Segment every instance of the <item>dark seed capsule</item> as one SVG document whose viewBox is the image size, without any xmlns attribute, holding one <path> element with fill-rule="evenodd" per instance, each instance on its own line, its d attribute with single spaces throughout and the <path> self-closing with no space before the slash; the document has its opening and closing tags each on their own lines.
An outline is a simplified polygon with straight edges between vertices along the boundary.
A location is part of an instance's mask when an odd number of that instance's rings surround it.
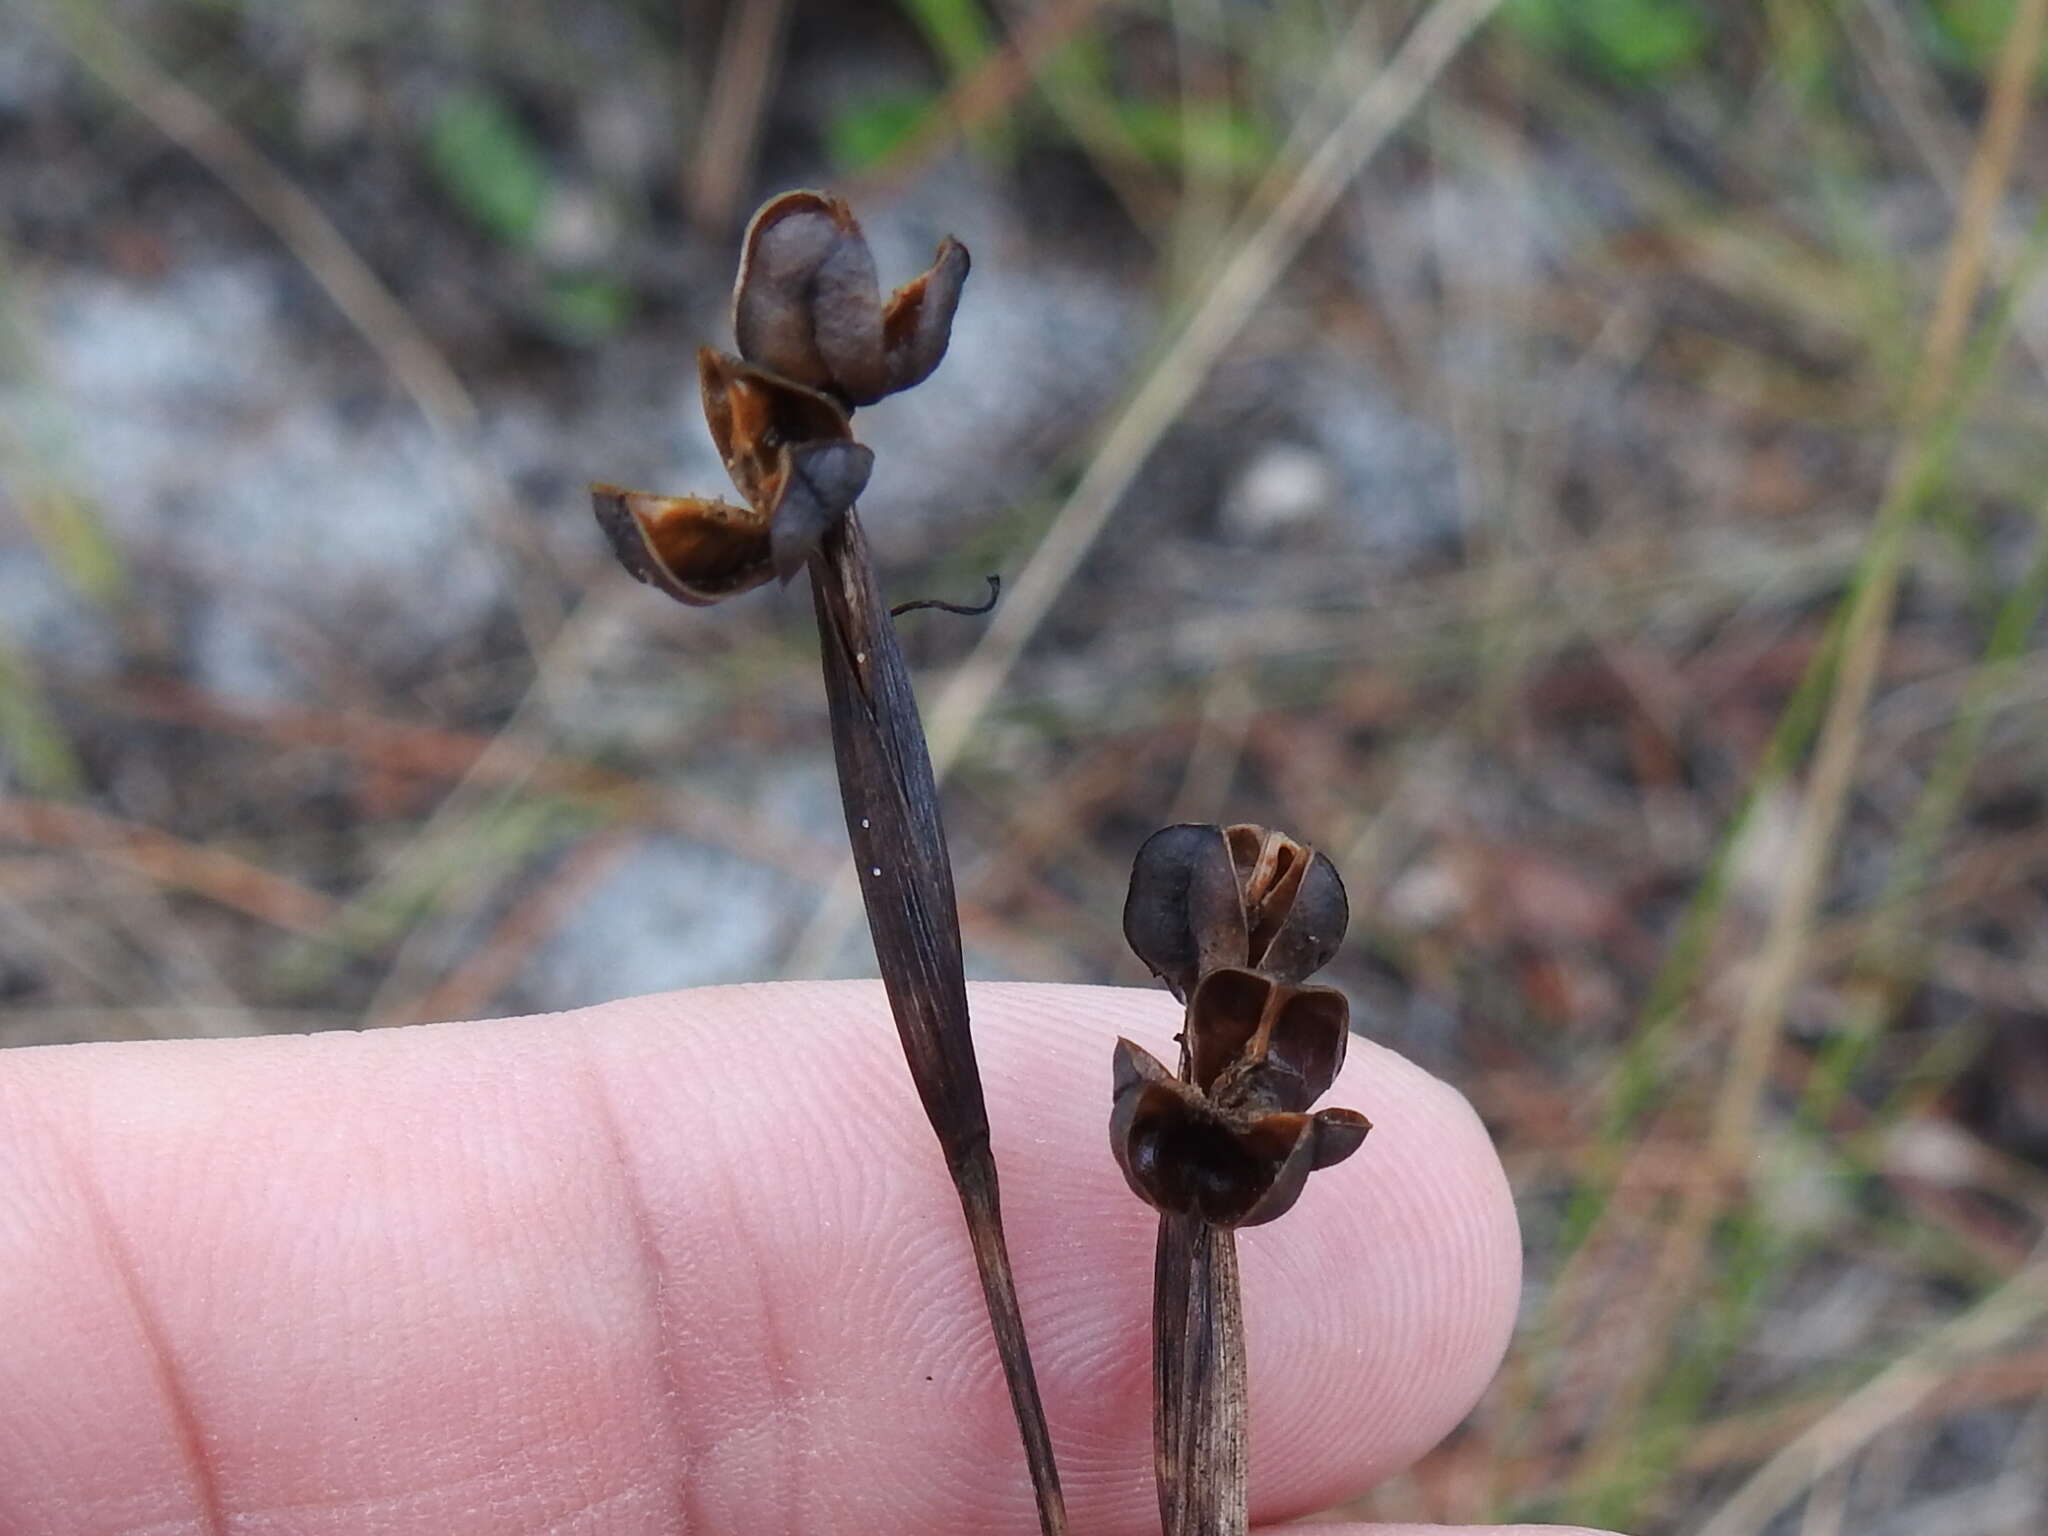
<svg viewBox="0 0 2048 1536">
<path fill-rule="evenodd" d="M 1243 824 L 1226 827 L 1182 824 L 1162 829 L 1143 844 L 1135 862 L 1124 916 L 1126 939 L 1141 959 L 1184 1001 L 1201 976 L 1220 967 L 1250 967 L 1283 981 L 1302 981 L 1326 964 L 1337 950 L 1348 926 L 1348 905 L 1340 878 L 1329 859 L 1281 833 Z"/>
<path fill-rule="evenodd" d="M 1221 1104 L 1174 1076 L 1158 1060 L 1128 1040 L 1118 1040 L 1113 1069 L 1115 1088 L 1110 1129 L 1111 1150 L 1133 1193 L 1165 1213 L 1198 1217 L 1217 1227 L 1258 1225 L 1284 1214 L 1299 1198 L 1310 1172 L 1342 1160 L 1359 1148 L 1370 1123 L 1350 1110 L 1258 1112 L 1248 1106 Z"/>
<path fill-rule="evenodd" d="M 848 206 L 840 199 L 811 190 L 787 193 L 762 206 L 748 228 L 734 303 L 734 329 L 740 353 L 747 361 L 806 387 L 831 393 L 852 408 L 921 383 L 942 360 L 970 262 L 966 249 L 950 237 L 940 243 L 932 267 L 882 301 L 872 253 Z"/>
<path fill-rule="evenodd" d="M 660 496 L 603 484 L 591 486 L 594 510 L 617 558 L 630 574 L 684 603 L 705 606 L 760 585 L 772 575 L 769 520 L 753 509 L 710 498 Z"/>
<path fill-rule="evenodd" d="M 1349 1007 L 1341 991 L 1303 982 L 1335 952 L 1349 920 L 1342 883 L 1329 861 L 1283 833 L 1242 825 L 1171 825 L 1146 840 L 1135 861 L 1123 922 L 1132 948 L 1186 1004 L 1180 1077 L 1127 1040 L 1116 1048 L 1111 1133 L 1113 1154 L 1133 1191 L 1164 1212 L 1222 1227 L 1258 1224 L 1280 1215 L 1298 1199 L 1309 1173 L 1350 1156 L 1370 1128 L 1364 1117 L 1345 1109 L 1310 1110 L 1342 1068 L 1349 1036 Z"/>
<path fill-rule="evenodd" d="M 1248 940 L 1230 852 L 1220 827 L 1183 824 L 1164 828 L 1145 841 L 1135 860 L 1124 915 L 1124 933 L 1133 951 L 1183 1002 L 1203 972 L 1222 966 L 1242 966 L 1248 958 Z"/>
<path fill-rule="evenodd" d="M 1241 823 L 1225 829 L 1245 911 L 1248 934 L 1248 964 L 1281 980 L 1300 981 L 1322 968 L 1334 956 L 1348 927 L 1348 903 L 1340 877 L 1330 860 L 1283 833 Z"/>
<path fill-rule="evenodd" d="M 700 390 L 714 441 L 745 506 L 708 498 L 656 496 L 605 485 L 592 486 L 593 506 L 617 556 L 632 574 L 688 604 L 710 604 L 778 577 L 787 582 L 846 514 L 865 487 L 874 460 L 871 450 L 853 440 L 845 410 L 831 397 L 707 347 L 699 351 Z"/>
<path fill-rule="evenodd" d="M 1349 1009 L 1344 993 L 1332 988 L 1285 983 L 1250 969 L 1223 968 L 1204 975 L 1187 1007 L 1190 1081 L 1221 1104 L 1301 1111 L 1328 1090 L 1342 1066 L 1349 1036 Z"/>
</svg>

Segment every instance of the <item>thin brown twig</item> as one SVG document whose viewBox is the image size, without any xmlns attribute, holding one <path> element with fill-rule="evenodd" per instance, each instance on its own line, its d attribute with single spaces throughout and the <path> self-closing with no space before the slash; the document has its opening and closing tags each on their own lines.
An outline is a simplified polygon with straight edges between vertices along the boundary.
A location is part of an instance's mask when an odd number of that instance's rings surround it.
<svg viewBox="0 0 2048 1536">
<path fill-rule="evenodd" d="M 162 831 L 77 805 L 22 797 L 0 797 L 0 837 L 114 861 L 157 885 L 191 892 L 287 931 L 310 935 L 323 932 L 338 908 L 333 898 L 218 849 L 189 842 Z"/>
<path fill-rule="evenodd" d="M 1821 1475 L 1863 1449 L 1877 1434 L 1911 1416 L 1952 1378 L 1958 1361 L 1994 1351 L 2048 1313 L 2048 1259 L 2039 1258 L 1967 1311 L 1935 1329 L 1905 1354 L 1778 1449 L 1700 1528 L 1699 1536 L 1748 1536 L 1764 1528 Z"/>
<path fill-rule="evenodd" d="M 711 97 L 701 125 L 696 150 L 682 190 L 693 224 L 708 234 L 725 235 L 736 219 L 755 161 L 763 112 L 781 52 L 788 14 L 787 0 L 731 0 L 711 81 Z"/>
<path fill-rule="evenodd" d="M 1466 1435 L 1434 1450 L 1415 1468 L 1415 1475 L 1432 1489 L 1442 1507 L 1429 1510 L 1430 1520 L 1458 1525 L 1483 1520 L 1488 1503 L 1471 1501 L 1472 1490 L 1484 1490 L 1491 1479 L 1498 1494 L 1534 1497 L 1557 1485 L 1565 1473 L 1567 1455 L 1556 1450 L 1501 1459 L 1492 1448 Z M 1830 1389 L 1706 1422 L 1689 1428 L 1679 1465 L 1691 1474 L 1712 1473 L 1763 1461 L 1841 1406 L 1845 1393 Z M 1952 1362 L 1938 1383 L 1913 1402 L 1900 1404 L 1893 1425 L 1928 1424 L 1976 1409 L 2031 1401 L 2048 1392 L 2048 1349 L 2035 1349 L 2016 1354 Z M 1352 1502 L 1336 1512 L 1358 1520 L 1390 1517 L 1378 1498 Z"/>
<path fill-rule="evenodd" d="M 1243 1536 L 1248 1529 L 1247 1487 L 1249 1448 L 1245 1338 L 1235 1232 L 1190 1215 L 1161 1214 L 1158 1226 L 1154 1278 L 1154 1380 L 1156 1473 L 1163 1529 L 1171 1536 Z"/>
<path fill-rule="evenodd" d="M 519 787 L 581 805 L 635 828 L 666 828 L 810 884 L 823 883 L 840 864 L 840 855 L 738 802 L 727 800 L 683 781 L 657 782 L 532 743 L 392 720 L 366 713 L 269 707 L 258 710 L 232 705 L 191 686 L 159 680 L 146 687 L 93 685 L 80 691 L 98 704 L 140 718 L 242 735 L 283 746 L 336 753 L 375 771 L 405 778 Z M 1043 971 L 1049 953 L 1016 938 L 1011 926 L 985 904 L 968 901 L 960 909 L 963 925 L 983 945 L 1002 952 L 1021 974 Z"/>
<path fill-rule="evenodd" d="M 539 743 L 392 720 L 360 712 L 232 705 L 189 685 L 155 681 L 147 687 L 92 687 L 86 696 L 131 716 L 249 736 L 274 744 L 334 752 L 388 772 L 434 780 L 466 780 L 491 786 L 522 786 L 591 807 L 638 824 L 667 827 L 811 882 L 839 864 L 834 853 L 749 809 L 684 782 L 658 783 L 552 750 Z"/>
<path fill-rule="evenodd" d="M 1911 34 L 1911 18 L 1903 15 L 1894 0 L 1866 0 L 1864 5 L 1850 8 L 1843 17 L 1843 31 L 1853 49 L 1865 57 L 1867 67 L 1896 116 L 1915 155 L 1948 202 L 1960 209 L 1969 193 L 1969 141 L 1964 126 L 1953 119 L 1938 83 L 1931 77 L 1931 63 Z M 2015 312 L 2012 323 L 2038 370 L 2048 369 L 2048 328 L 2029 310 Z M 1991 266 L 2002 275 L 2012 269 L 2016 249 L 1996 227 L 1989 233 Z"/>
<path fill-rule="evenodd" d="M 1842 1392 L 1827 1392 L 1769 1408 L 1699 1425 L 1690 1430 L 1682 1462 L 1686 1469 L 1703 1472 L 1765 1459 L 1827 1416 L 1843 1402 Z M 1929 1421 L 1991 1405 L 2029 1400 L 2048 1394 L 2048 1348 L 1954 1364 L 1943 1379 L 1910 1404 L 1900 1404 L 1896 1421 Z"/>
<path fill-rule="evenodd" d="M 954 763 L 994 695 L 1169 426 L 1185 411 L 1203 382 L 1338 197 L 1419 103 L 1429 86 L 1496 9 L 1501 0 L 1438 0 L 1339 121 L 1294 168 L 1275 207 L 1240 234 L 1195 307 L 1107 435 L 1077 488 L 1054 521 L 981 638 L 939 698 L 930 730 L 934 763 L 941 774 Z M 1332 68 L 1351 67 L 1348 54 Z"/>
<path fill-rule="evenodd" d="M 954 887 L 936 788 L 906 664 L 874 576 L 858 514 L 849 508 L 809 561 L 834 751 L 849 838 L 882 978 L 911 1073 L 958 1193 L 1045 1535 L 1058 1536 L 1068 1528 L 1064 1500 L 1028 1345 L 1001 1220 L 998 1178 L 969 1017 Z"/>
</svg>

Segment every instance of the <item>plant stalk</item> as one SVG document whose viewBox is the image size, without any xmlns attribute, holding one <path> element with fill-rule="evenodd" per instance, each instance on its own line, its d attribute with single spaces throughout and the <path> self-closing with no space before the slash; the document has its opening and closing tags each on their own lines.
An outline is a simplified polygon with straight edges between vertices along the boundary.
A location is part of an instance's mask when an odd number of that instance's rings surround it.
<svg viewBox="0 0 2048 1536">
<path fill-rule="evenodd" d="M 1161 1216 L 1156 1254 L 1154 1297 L 1154 1417 L 1155 1463 L 1164 1536 L 1244 1536 L 1248 1531 L 1248 1444 L 1245 1347 L 1235 1232 L 1190 1215 L 1168 1214 Z"/>
<path fill-rule="evenodd" d="M 809 561 L 834 749 L 847 828 L 880 970 L 911 1074 L 958 1192 L 1033 1484 L 1043 1536 L 1065 1536 L 1067 1521 L 1046 1421 L 1034 1375 L 1001 1224 L 998 1186 L 982 1089 L 970 1029 L 955 893 L 929 753 L 906 665 L 874 578 L 858 514 L 850 508 Z"/>
</svg>

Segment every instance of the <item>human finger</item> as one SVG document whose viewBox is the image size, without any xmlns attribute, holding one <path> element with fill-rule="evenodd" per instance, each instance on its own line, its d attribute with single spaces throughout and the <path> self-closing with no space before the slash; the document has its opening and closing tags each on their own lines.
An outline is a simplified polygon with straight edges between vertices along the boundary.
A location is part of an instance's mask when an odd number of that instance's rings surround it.
<svg viewBox="0 0 2048 1536">
<path fill-rule="evenodd" d="M 1032 1531 L 1032 1505 L 956 1204 L 873 984 L 791 984 L 671 994 L 543 1018 L 373 1033 L 27 1050 L 0 1061 L 0 1317 L 0 1528 L 75 1536 L 99 1530 L 479 1531 Z M 1467 1410 L 1503 1350 L 1518 1284 L 1516 1229 L 1497 1160 L 1461 1097 L 1398 1057 L 1359 1041 L 1330 1101 L 1364 1109 L 1377 1125 L 1360 1155 L 1317 1178 L 1289 1217 L 1243 1235 L 1257 1514 L 1269 1521 L 1341 1500 L 1421 1454 Z M 1179 1014 L 1163 996 L 1108 988 L 977 987 L 973 1005 L 1018 1282 L 1077 1530 L 1153 1529 L 1148 1353 L 1153 1215 L 1125 1189 L 1106 1148 L 1110 1044 L 1119 1033 L 1166 1052 Z"/>
</svg>

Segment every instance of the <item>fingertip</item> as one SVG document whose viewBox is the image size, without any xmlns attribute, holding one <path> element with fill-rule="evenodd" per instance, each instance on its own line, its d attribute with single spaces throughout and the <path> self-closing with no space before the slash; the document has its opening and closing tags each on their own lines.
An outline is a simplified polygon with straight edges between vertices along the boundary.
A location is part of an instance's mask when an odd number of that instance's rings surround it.
<svg viewBox="0 0 2048 1536">
<path fill-rule="evenodd" d="M 1462 1420 L 1490 1382 L 1508 1345 L 1520 1299 L 1521 1246 L 1513 1199 L 1491 1140 L 1463 1093 L 1392 1051 L 1361 1039 L 1325 1102 L 1361 1110 L 1374 1124 L 1362 1148 L 1347 1163 L 1315 1175 L 1295 1213 L 1274 1227 L 1280 1239 L 1266 1244 L 1249 1232 L 1243 1243 L 1250 1348 L 1260 1350 L 1262 1332 L 1274 1335 L 1273 1351 L 1289 1350 L 1293 1379 L 1285 1386 L 1253 1366 L 1253 1407 L 1258 1412 L 1264 1391 L 1300 1429 L 1299 1440 L 1276 1436 L 1273 1486 L 1290 1490 L 1290 1508 L 1307 1509 L 1338 1502 L 1419 1458 Z"/>
<path fill-rule="evenodd" d="M 802 1292 L 822 1284 L 818 1244 L 861 1279 L 834 1322 L 849 1334 L 939 1365 L 929 1390 L 915 1371 L 912 1412 L 942 1418 L 959 1454 L 993 1463 L 992 1488 L 1014 1483 L 1014 1435 L 956 1210 L 876 986 L 800 983 L 732 988 L 639 1000 L 609 1010 L 596 1036 L 655 1199 L 688 1201 L 707 1135 L 768 1182 L 738 1222 L 756 1227 L 755 1260 Z M 1493 1143 L 1463 1093 L 1377 1043 L 1358 1037 L 1325 1103 L 1363 1111 L 1375 1126 L 1353 1158 L 1313 1176 L 1299 1205 L 1280 1221 L 1240 1234 L 1250 1363 L 1254 1511 L 1270 1520 L 1338 1504 L 1421 1456 L 1471 1409 L 1504 1355 L 1520 1296 L 1520 1238 L 1511 1196 Z M 1001 1176 L 1006 1225 L 1033 1350 L 1075 1519 L 1095 1530 L 1142 1529 L 1155 1518 L 1149 1472 L 1151 1282 L 1157 1216 L 1130 1193 L 1107 1146 L 1116 1041 L 1124 1036 L 1170 1062 L 1183 1010 L 1159 989 L 980 984 L 971 989 L 975 1032 Z M 772 1163 L 743 1150 L 776 1117 L 788 1123 Z"/>
<path fill-rule="evenodd" d="M 1522 1248 L 1512 1196 L 1493 1144 L 1463 1093 L 1374 1041 L 1357 1041 L 1326 1103 L 1361 1110 L 1374 1124 L 1362 1147 L 1348 1162 L 1312 1176 L 1301 1203 L 1286 1219 L 1241 1237 L 1254 1421 L 1254 1508 L 1264 1518 L 1322 1508 L 1354 1496 L 1424 1455 L 1463 1419 L 1491 1381 L 1507 1348 L 1519 1302 Z"/>
</svg>

